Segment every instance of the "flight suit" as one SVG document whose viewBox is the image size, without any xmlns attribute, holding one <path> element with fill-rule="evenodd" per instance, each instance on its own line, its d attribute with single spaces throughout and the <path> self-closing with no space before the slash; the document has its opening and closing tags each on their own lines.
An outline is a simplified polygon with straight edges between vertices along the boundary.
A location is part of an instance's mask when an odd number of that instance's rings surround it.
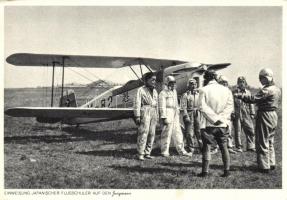
<svg viewBox="0 0 287 200">
<path fill-rule="evenodd" d="M 276 133 L 276 129 L 278 120 L 278 117 L 276 111 L 278 107 L 281 93 L 280 89 L 273 84 L 264 86 L 256 95 L 251 95 L 243 94 L 242 96 L 238 96 L 245 102 L 248 103 L 255 103 L 258 107 L 256 119 L 256 130 L 255 128 L 256 136 L 256 143 L 257 161 L 259 169 L 270 169 L 270 166 L 275 166 L 276 164 L 274 146 L 274 137 Z"/>
<path fill-rule="evenodd" d="M 253 115 L 254 117 L 255 113 L 254 105 L 252 104 L 247 103 L 239 99 L 235 98 L 234 99 L 234 104 L 235 110 L 234 115 L 235 117 L 233 122 L 234 126 L 235 138 L 235 144 L 236 148 L 242 148 L 241 137 L 241 131 L 243 130 L 246 136 L 246 140 L 247 144 L 246 146 L 247 150 L 254 149 L 255 149 L 255 134 L 253 121 L 251 117 Z M 251 95 L 250 91 L 246 89 L 244 91 L 237 89 L 233 92 L 236 93 L 240 92 L 249 96 Z"/>
<path fill-rule="evenodd" d="M 195 148 L 194 140 L 194 136 L 197 138 L 198 144 L 201 150 L 202 146 L 201 135 L 200 131 L 201 115 L 200 110 L 199 112 L 198 106 L 199 94 L 197 90 L 192 91 L 188 90 L 187 92 L 183 94 L 181 101 L 181 106 L 183 110 L 183 116 L 185 127 L 186 143 L 186 147 L 191 150 Z"/>
<path fill-rule="evenodd" d="M 177 152 L 181 155 L 186 154 L 186 152 L 184 149 L 183 136 L 180 125 L 179 116 L 179 108 L 178 104 L 177 93 L 175 89 L 174 90 L 170 90 L 166 88 L 160 92 L 159 97 L 159 110 L 160 118 L 166 118 L 167 120 L 167 124 L 163 126 L 162 132 L 161 135 L 161 154 L 165 156 L 169 156 L 169 148 L 171 140 L 172 139 L 176 148 Z"/>
<path fill-rule="evenodd" d="M 158 121 L 158 95 L 157 91 L 153 88 L 152 94 L 146 86 L 142 86 L 144 87 L 139 88 L 135 97 L 134 102 L 134 113 L 135 117 L 140 117 L 140 124 L 138 128 L 137 146 L 137 150 L 139 155 L 150 155 L 152 148 L 153 142 L 154 142 L 156 126 Z"/>
</svg>

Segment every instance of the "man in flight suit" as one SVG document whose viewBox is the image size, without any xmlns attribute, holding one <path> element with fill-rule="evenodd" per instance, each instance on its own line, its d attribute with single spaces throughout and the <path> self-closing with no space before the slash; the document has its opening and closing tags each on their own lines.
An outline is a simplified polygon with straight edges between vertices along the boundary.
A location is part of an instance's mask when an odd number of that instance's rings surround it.
<svg viewBox="0 0 287 200">
<path fill-rule="evenodd" d="M 255 128 L 256 136 L 256 145 L 257 161 L 258 167 L 260 172 L 267 173 L 271 170 L 274 170 L 276 165 L 275 159 L 274 142 L 274 135 L 276 134 L 276 130 L 278 121 L 278 117 L 276 111 L 279 105 L 280 98 L 281 92 L 279 88 L 275 86 L 273 79 L 273 73 L 271 69 L 265 68 L 260 71 L 259 75 L 259 79 L 263 87 L 257 94 L 253 95 L 249 95 L 245 93 L 236 93 L 235 96 L 240 99 L 247 103 L 256 103 L 257 107 L 258 107 L 256 119 L 256 130 Z"/>
<path fill-rule="evenodd" d="M 247 144 L 246 147 L 247 151 L 251 151 L 255 152 L 255 134 L 253 121 L 255 114 L 255 112 L 254 105 L 243 101 L 241 99 L 235 98 L 234 100 L 235 110 L 233 120 L 234 124 L 235 136 L 235 141 L 236 151 L 241 152 L 242 152 L 241 133 L 242 129 L 243 130 L 246 136 L 246 140 Z M 237 89 L 232 93 L 243 93 L 249 96 L 251 95 L 250 91 L 246 89 L 247 85 L 247 83 L 245 77 L 241 76 L 242 77 L 238 77 L 237 84 Z"/>
<path fill-rule="evenodd" d="M 183 119 L 185 126 L 185 128 L 186 148 L 188 152 L 194 152 L 195 145 L 194 136 L 196 137 L 200 150 L 202 149 L 202 145 L 200 129 L 201 115 L 199 110 L 198 109 L 198 105 L 199 93 L 197 89 L 197 83 L 195 79 L 191 78 L 188 82 L 188 88 L 187 92 L 183 94 L 181 101 L 181 106 L 183 110 Z"/>
<path fill-rule="evenodd" d="M 216 81 L 216 74 L 214 70 L 209 70 L 204 73 L 204 87 L 200 89 L 199 104 L 199 108 L 206 120 L 206 126 L 205 130 L 202 135 L 203 145 L 202 168 L 202 172 L 197 176 L 203 177 L 207 176 L 209 171 L 209 163 L 211 159 L 210 150 L 211 145 L 215 139 L 220 148 L 224 165 L 224 173 L 221 177 L 226 177 L 230 175 L 230 158 L 228 149 L 227 145 L 228 133 L 228 126 L 233 108 L 233 99 L 232 94 L 228 88 L 221 85 Z"/>
<path fill-rule="evenodd" d="M 232 123 L 230 119 L 228 126 L 230 128 L 228 129 L 229 133 L 227 145 L 228 147 L 229 153 L 236 154 L 236 151 L 233 150 L 233 145 L 232 130 Z M 230 90 L 231 94 L 232 93 L 230 89 L 229 89 L 229 85 L 227 77 L 226 77 L 222 75 L 218 78 L 219 85 L 220 84 L 226 87 Z M 232 113 L 230 117 L 231 120 L 231 116 L 234 114 Z"/>
<path fill-rule="evenodd" d="M 156 125 L 158 121 L 158 94 L 155 88 L 156 81 L 156 77 L 151 71 L 144 76 L 145 85 L 139 88 L 135 97 L 134 102 L 134 109 L 135 121 L 138 126 L 137 148 L 138 154 L 138 159 L 140 160 L 149 159 L 153 158 L 150 156 L 155 135 Z"/>
<path fill-rule="evenodd" d="M 163 127 L 161 135 L 161 152 L 162 156 L 167 157 L 169 156 L 169 148 L 171 140 L 172 138 L 175 145 L 176 149 L 179 154 L 179 155 L 188 156 L 192 156 L 192 153 L 187 153 L 184 148 L 183 137 L 183 136 L 180 125 L 179 118 L 179 110 L 177 93 L 175 87 L 176 82 L 174 77 L 172 76 L 167 76 L 166 79 L 166 87 L 160 92 L 159 97 L 159 111 L 161 122 L 162 120 Z"/>
</svg>

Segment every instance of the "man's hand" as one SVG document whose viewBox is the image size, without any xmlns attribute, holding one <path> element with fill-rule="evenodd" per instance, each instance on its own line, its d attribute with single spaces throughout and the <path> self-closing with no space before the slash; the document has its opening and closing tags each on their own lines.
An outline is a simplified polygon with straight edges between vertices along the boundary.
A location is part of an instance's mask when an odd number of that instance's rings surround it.
<svg viewBox="0 0 287 200">
<path fill-rule="evenodd" d="M 219 125 L 223 124 L 223 122 L 219 120 L 214 123 L 215 126 L 219 126 Z"/>
<path fill-rule="evenodd" d="M 141 122 L 140 117 L 136 117 L 135 120 L 136 125 L 140 125 L 140 120 Z"/>
<path fill-rule="evenodd" d="M 236 99 L 237 98 L 241 99 L 243 95 L 242 93 L 236 93 L 233 95 Z"/>
<path fill-rule="evenodd" d="M 231 120 L 234 121 L 235 119 L 235 113 L 232 113 L 231 116 Z"/>
<path fill-rule="evenodd" d="M 189 117 L 190 116 L 184 116 L 183 119 L 184 122 L 187 123 L 191 123 L 191 121 Z"/>
<path fill-rule="evenodd" d="M 162 118 L 162 121 L 163 125 L 167 125 L 168 123 L 167 119 L 166 118 Z"/>
</svg>

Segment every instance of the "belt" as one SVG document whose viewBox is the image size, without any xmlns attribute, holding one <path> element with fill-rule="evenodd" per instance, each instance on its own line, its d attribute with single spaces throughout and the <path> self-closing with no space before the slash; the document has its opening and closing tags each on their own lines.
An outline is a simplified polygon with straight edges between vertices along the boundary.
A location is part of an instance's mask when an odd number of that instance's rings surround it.
<svg viewBox="0 0 287 200">
<path fill-rule="evenodd" d="M 189 108 L 191 109 L 187 109 L 187 111 L 199 111 L 199 109 L 197 108 Z"/>
<path fill-rule="evenodd" d="M 176 109 L 178 107 L 172 106 L 166 106 L 166 108 L 171 108 Z"/>
<path fill-rule="evenodd" d="M 143 105 L 143 107 L 151 107 L 156 108 L 158 106 L 152 105 Z"/>
</svg>

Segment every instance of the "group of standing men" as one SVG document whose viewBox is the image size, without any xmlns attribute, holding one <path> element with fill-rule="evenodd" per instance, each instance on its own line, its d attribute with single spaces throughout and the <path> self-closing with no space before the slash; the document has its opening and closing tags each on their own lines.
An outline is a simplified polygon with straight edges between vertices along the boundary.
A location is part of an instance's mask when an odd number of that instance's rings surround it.
<svg viewBox="0 0 287 200">
<path fill-rule="evenodd" d="M 181 99 L 181 104 L 179 107 L 176 86 L 176 79 L 172 76 L 166 77 L 166 87 L 158 94 L 155 88 L 156 82 L 156 76 L 152 73 L 147 73 L 144 77 L 145 85 L 138 89 L 134 104 L 135 121 L 138 126 L 137 151 L 139 160 L 152 159 L 151 153 L 155 135 L 156 126 L 159 119 L 162 126 L 161 139 L 161 155 L 165 157 L 169 157 L 169 146 L 172 139 L 179 155 L 187 156 L 191 156 L 194 151 L 195 142 L 194 138 L 195 136 L 202 153 L 202 172 L 197 176 L 204 177 L 209 174 L 209 164 L 211 157 L 211 151 L 219 147 L 222 154 L 222 158 L 224 165 L 224 172 L 223 177 L 230 176 L 230 158 L 229 153 L 242 152 L 241 133 L 241 129 L 245 131 L 247 144 L 247 151 L 257 151 L 257 160 L 258 166 L 261 172 L 267 173 L 275 168 L 274 136 L 277 123 L 276 109 L 278 108 L 278 103 L 280 96 L 280 90 L 274 85 L 273 76 L 273 72 L 269 69 L 260 70 L 259 79 L 263 87 L 257 94 L 253 95 L 246 89 L 247 84 L 245 77 L 239 77 L 236 90 L 232 92 L 228 87 L 228 81 L 224 76 L 220 77 L 212 70 L 204 72 L 204 86 L 198 90 L 196 80 L 191 78 L 188 82 L 188 91 L 184 93 Z M 180 123 L 180 107 L 183 112 L 183 120 L 185 127 L 185 146 Z M 231 125 L 233 121 L 235 133 L 235 149 L 233 149 L 231 133 Z M 254 131 L 253 119 L 255 115 L 255 110 L 253 104 L 257 104 L 256 131 Z"/>
</svg>

